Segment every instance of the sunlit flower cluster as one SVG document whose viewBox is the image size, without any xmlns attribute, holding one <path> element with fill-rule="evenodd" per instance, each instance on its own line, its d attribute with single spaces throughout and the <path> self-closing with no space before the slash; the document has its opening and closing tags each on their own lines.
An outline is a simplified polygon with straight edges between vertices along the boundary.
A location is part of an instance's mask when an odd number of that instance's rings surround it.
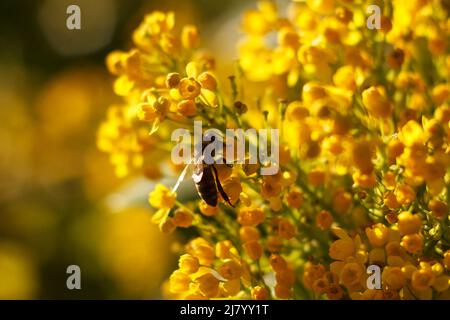
<svg viewBox="0 0 450 320">
<path fill-rule="evenodd" d="M 366 7 L 373 3 L 360 0 L 309 0 L 292 2 L 286 12 L 272 2 L 263 0 L 254 8 L 243 13 L 241 24 L 242 38 L 238 45 L 239 58 L 237 71 L 222 75 L 216 73 L 214 58 L 200 49 L 200 32 L 192 25 L 175 28 L 174 13 L 152 12 L 133 34 L 134 48 L 126 52 L 112 52 L 107 59 L 108 69 L 117 77 L 113 86 L 124 102 L 110 108 L 107 118 L 98 131 L 98 146 L 109 154 L 119 176 L 124 176 L 137 169 L 150 178 L 158 177 L 161 164 L 168 163 L 176 178 L 181 168 L 170 163 L 172 129 L 183 128 L 193 131 L 194 120 L 202 120 L 205 128 L 215 128 L 223 131 L 227 128 L 276 128 L 280 129 L 279 173 L 262 177 L 257 169 L 264 164 L 216 165 L 220 181 L 234 208 L 220 197 L 219 205 L 213 208 L 200 198 L 180 195 L 169 186 L 158 185 L 149 195 L 149 203 L 156 209 L 152 219 L 165 234 L 178 229 L 189 238 L 180 253 L 178 269 L 173 272 L 163 290 L 168 298 L 202 299 L 213 298 L 270 299 L 450 299 L 450 142 L 450 60 L 448 38 L 450 25 L 449 10 L 444 1 L 398 0 L 377 2 L 381 7 L 380 29 L 368 29 Z M 381 289 L 367 288 L 368 266 L 381 267 Z"/>
</svg>

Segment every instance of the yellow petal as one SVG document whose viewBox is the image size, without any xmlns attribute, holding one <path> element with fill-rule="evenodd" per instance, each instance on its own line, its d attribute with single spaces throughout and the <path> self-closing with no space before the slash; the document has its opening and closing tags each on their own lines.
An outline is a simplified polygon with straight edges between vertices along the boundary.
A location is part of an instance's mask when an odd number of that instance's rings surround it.
<svg viewBox="0 0 450 320">
<path fill-rule="evenodd" d="M 152 222 L 156 224 L 159 224 L 162 220 L 162 219 L 166 217 L 169 212 L 169 210 L 167 209 L 159 209 L 152 217 Z"/>
<path fill-rule="evenodd" d="M 131 81 L 129 79 L 126 75 L 121 76 L 115 80 L 114 85 L 114 91 L 117 95 L 121 96 L 125 96 L 129 94 L 132 89 L 134 85 L 135 84 Z"/>
<path fill-rule="evenodd" d="M 180 91 L 176 88 L 172 88 L 174 89 L 171 89 L 169 93 L 171 98 L 173 98 L 173 99 L 178 101 L 183 99 L 179 92 Z"/>
<path fill-rule="evenodd" d="M 207 89 L 202 88 L 200 97 L 203 102 L 212 107 L 215 108 L 218 106 L 216 96 L 214 92 Z"/>
<path fill-rule="evenodd" d="M 194 62 L 189 62 L 186 67 L 186 71 L 187 75 L 188 78 L 192 77 L 196 79 L 198 75 L 198 68 L 196 63 Z"/>
<path fill-rule="evenodd" d="M 334 235 L 341 239 L 350 239 L 350 238 L 346 232 L 341 228 L 335 227 L 331 229 Z"/>
</svg>

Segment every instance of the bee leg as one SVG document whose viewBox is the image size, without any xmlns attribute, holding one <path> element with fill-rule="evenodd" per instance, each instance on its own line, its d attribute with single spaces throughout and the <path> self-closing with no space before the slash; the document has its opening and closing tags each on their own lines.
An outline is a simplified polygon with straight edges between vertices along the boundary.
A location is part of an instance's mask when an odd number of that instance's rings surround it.
<svg viewBox="0 0 450 320">
<path fill-rule="evenodd" d="M 214 173 L 215 178 L 217 187 L 222 197 L 230 206 L 234 208 L 235 207 L 231 202 L 228 196 L 225 192 L 219 180 L 217 169 L 213 166 L 212 166 Z"/>
</svg>

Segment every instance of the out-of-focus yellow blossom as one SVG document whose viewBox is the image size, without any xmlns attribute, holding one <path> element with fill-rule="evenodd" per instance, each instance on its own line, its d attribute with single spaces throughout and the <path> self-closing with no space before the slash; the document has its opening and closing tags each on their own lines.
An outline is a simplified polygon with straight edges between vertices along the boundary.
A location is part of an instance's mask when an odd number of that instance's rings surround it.
<svg viewBox="0 0 450 320">
<path fill-rule="evenodd" d="M 155 188 L 149 195 L 149 202 L 154 208 L 158 209 L 153 216 L 152 219 L 153 222 L 159 224 L 159 229 L 165 233 L 170 233 L 174 231 L 176 227 L 180 220 L 179 213 L 178 214 L 178 221 L 169 215 L 170 210 L 175 204 L 176 198 L 176 194 L 163 185 L 158 183 Z"/>
<path fill-rule="evenodd" d="M 31 259 L 30 255 L 22 248 L 12 244 L 6 243 L 0 243 L 0 281 L 2 285 L 0 287 L 0 299 L 32 299 L 35 295 L 38 288 L 38 280 L 34 264 Z"/>
<path fill-rule="evenodd" d="M 170 243 L 169 239 L 160 232 L 157 227 L 151 221 L 151 217 L 147 209 L 139 208 L 131 208 L 117 213 L 101 215 L 98 223 L 101 228 L 95 232 L 99 234 L 98 248 L 99 258 L 102 269 L 111 276 L 117 286 L 122 290 L 131 296 L 138 298 L 144 298 L 148 296 L 149 292 L 159 289 L 160 281 L 171 264 Z M 155 243 L 160 243 L 160 250 L 152 250 Z"/>
<path fill-rule="evenodd" d="M 383 246 L 387 243 L 389 235 L 389 229 L 383 224 L 376 224 L 370 228 L 366 228 L 366 234 L 368 238 L 371 245 L 375 247 L 379 247 Z"/>
</svg>

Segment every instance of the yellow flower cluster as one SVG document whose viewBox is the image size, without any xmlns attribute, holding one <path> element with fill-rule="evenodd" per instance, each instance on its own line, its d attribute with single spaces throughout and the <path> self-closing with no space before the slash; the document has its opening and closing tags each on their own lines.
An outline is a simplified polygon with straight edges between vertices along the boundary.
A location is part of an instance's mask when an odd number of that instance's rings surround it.
<svg viewBox="0 0 450 320">
<path fill-rule="evenodd" d="M 193 238 L 184 247 L 179 264 L 162 290 L 169 298 L 338 299 L 450 299 L 450 100 L 449 9 L 443 1 L 400 0 L 378 1 L 381 11 L 379 30 L 367 28 L 369 0 L 309 0 L 291 2 L 285 16 L 272 1 L 262 0 L 257 7 L 244 13 L 241 26 L 243 37 L 239 44 L 239 69 L 224 82 L 216 72 L 214 58 L 200 49 L 199 31 L 189 24 L 176 33 L 173 13 L 154 12 L 148 15 L 132 36 L 136 47 L 127 52 L 112 52 L 106 61 L 109 68 L 116 77 L 115 92 L 124 98 L 124 105 L 112 107 L 98 134 L 98 147 L 109 153 L 119 175 L 126 175 L 133 166 L 145 173 L 158 171 L 159 163 L 170 162 L 170 132 L 177 128 L 193 129 L 194 120 L 202 120 L 205 127 L 223 130 L 230 128 L 276 128 L 280 129 L 279 173 L 262 177 L 258 169 L 265 164 L 216 165 L 219 180 L 233 207 L 218 194 L 219 206 L 211 207 L 202 199 L 185 197 L 179 202 L 174 192 L 159 184 L 150 195 L 149 202 L 157 211 L 152 219 L 168 234 L 178 228 L 191 228 Z M 368 288 L 369 266 L 380 267 L 381 288 Z M 176 174 L 180 168 L 171 166 Z"/>
</svg>

